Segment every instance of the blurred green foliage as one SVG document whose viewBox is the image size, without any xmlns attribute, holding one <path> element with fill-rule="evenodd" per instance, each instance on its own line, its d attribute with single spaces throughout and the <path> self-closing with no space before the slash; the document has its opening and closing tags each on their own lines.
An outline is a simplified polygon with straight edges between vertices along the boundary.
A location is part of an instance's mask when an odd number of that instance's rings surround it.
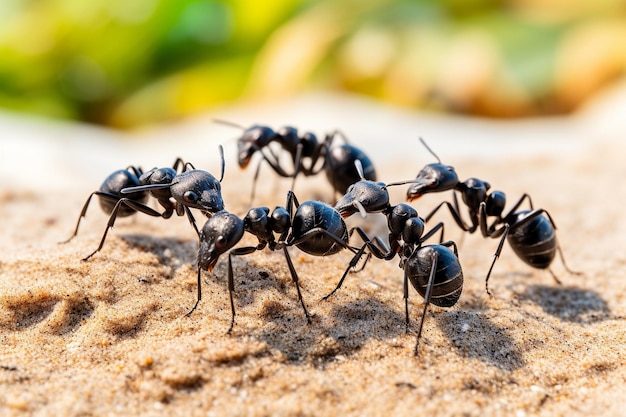
<svg viewBox="0 0 626 417">
<path fill-rule="evenodd" d="M 621 0 L 509 0 L 277 0 L 266 2 L 247 0 L 1 0 L 0 5 L 0 106 L 15 110 L 124 128 L 188 115 L 218 104 L 235 100 L 286 96 L 311 88 L 348 90 L 408 106 L 499 117 L 569 112 L 611 80 L 623 76 L 626 63 L 626 4 Z"/>
</svg>

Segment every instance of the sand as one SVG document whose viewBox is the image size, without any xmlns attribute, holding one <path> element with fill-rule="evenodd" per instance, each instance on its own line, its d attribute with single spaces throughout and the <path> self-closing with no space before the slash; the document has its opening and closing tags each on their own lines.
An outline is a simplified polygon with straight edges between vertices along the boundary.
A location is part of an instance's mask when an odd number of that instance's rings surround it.
<svg viewBox="0 0 626 417">
<path fill-rule="evenodd" d="M 237 317 L 232 335 L 226 334 L 230 321 L 227 282 L 227 258 L 223 256 L 212 273 L 202 272 L 203 298 L 194 314 L 184 316 L 196 300 L 196 237 L 185 218 L 157 219 L 142 215 L 118 220 L 102 251 L 85 263 L 80 259 L 96 248 L 108 218 L 93 202 L 76 238 L 65 244 L 57 244 L 70 236 L 83 202 L 109 172 L 132 163 L 168 165 L 176 155 L 195 160 L 201 168 L 219 172 L 216 154 L 200 153 L 197 141 L 184 142 L 180 137 L 200 137 L 206 118 L 141 133 L 141 138 L 117 142 L 115 133 L 6 115 L 0 121 L 11 135 L 25 138 L 21 145 L 3 140 L 0 191 L 0 415 L 86 415 L 282 416 L 421 415 L 436 416 L 623 415 L 626 384 L 626 255 L 626 220 L 623 215 L 626 144 L 618 139 L 622 132 L 580 129 L 601 124 L 591 111 L 577 118 L 514 124 L 424 117 L 351 99 L 340 103 L 350 115 L 344 124 L 353 137 L 370 128 L 361 147 L 371 146 L 381 179 L 386 182 L 409 178 L 433 158 L 416 144 L 402 152 L 423 125 L 432 148 L 464 178 L 473 176 L 488 180 L 494 188 L 506 191 L 510 204 L 526 191 L 536 206 L 548 210 L 558 226 L 558 237 L 569 266 L 584 275 L 570 275 L 557 258 L 552 268 L 563 284 L 557 285 L 548 272 L 527 267 L 506 244 L 489 283 L 493 296 L 485 293 L 484 279 L 499 241 L 461 233 L 446 212 L 436 218 L 446 223 L 446 236 L 458 242 L 465 280 L 462 297 L 452 309 L 432 306 L 425 322 L 419 356 L 414 356 L 415 334 L 422 309 L 422 298 L 410 288 L 411 333 L 405 333 L 402 273 L 396 261 L 372 260 L 362 272 L 349 275 L 342 289 L 326 302 L 320 299 L 333 288 L 351 256 L 347 252 L 319 259 L 292 248 L 291 253 L 313 322 L 307 325 L 282 253 L 265 250 L 234 259 Z M 241 216 L 247 212 L 252 172 L 234 168 L 233 132 L 221 130 L 204 146 L 210 150 L 225 141 L 229 167 L 222 184 L 228 210 Z M 283 205 L 289 182 L 279 181 L 267 168 L 254 205 Z M 299 101 L 287 114 L 265 108 L 256 115 L 278 125 L 289 122 L 286 118 L 311 109 L 321 98 Z M 296 182 L 299 199 L 330 197 L 328 185 L 323 178 Z M 413 204 L 422 214 L 451 194 L 429 195 Z M 361 221 L 373 232 L 385 230 L 384 219 L 375 214 Z M 339 123 L 321 112 L 310 119 L 312 129 Z M 252 122 L 260 121 L 230 108 L 217 115 Z M 388 140 L 366 125 L 384 122 Z M 403 202 L 405 187 L 391 189 L 393 202 Z"/>
</svg>

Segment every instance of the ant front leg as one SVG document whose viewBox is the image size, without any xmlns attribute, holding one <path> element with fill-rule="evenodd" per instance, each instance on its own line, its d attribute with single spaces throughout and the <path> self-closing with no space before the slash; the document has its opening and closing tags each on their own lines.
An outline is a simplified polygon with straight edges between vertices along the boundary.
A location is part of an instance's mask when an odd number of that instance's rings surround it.
<svg viewBox="0 0 626 417">
<path fill-rule="evenodd" d="M 172 167 L 174 171 L 178 172 L 179 168 L 182 167 L 181 173 L 190 170 L 195 169 L 194 165 L 192 163 L 188 162 L 184 162 L 182 158 L 178 157 L 173 164 Z"/>
<path fill-rule="evenodd" d="M 234 326 L 235 318 L 234 291 L 234 278 L 232 262 L 232 257 L 246 255 L 254 252 L 259 249 L 256 247 L 253 246 L 249 247 L 238 248 L 234 249 L 229 252 L 228 261 L 228 286 L 230 302 L 231 310 L 232 314 L 231 321 L 227 334 L 231 334 Z M 200 281 L 198 284 L 200 288 Z"/>
<path fill-rule="evenodd" d="M 285 178 L 289 178 L 293 177 L 294 173 L 288 173 L 284 170 L 280 164 L 279 159 L 269 146 L 261 149 L 260 152 L 263 158 L 271 167 L 275 172 L 278 175 Z M 270 157 L 266 153 L 266 149 L 270 153 Z"/>
<path fill-rule="evenodd" d="M 199 238 L 201 237 L 201 234 L 197 226 L 195 218 L 192 213 L 189 207 L 185 206 L 184 207 L 185 213 L 189 221 L 189 222 L 195 231 Z"/>
<path fill-rule="evenodd" d="M 417 243 L 420 245 L 434 235 L 437 231 L 441 230 L 439 239 L 439 243 L 440 245 L 443 241 L 444 237 L 444 232 L 445 226 L 443 222 L 439 222 L 438 224 L 433 227 L 430 231 L 425 234 L 419 239 Z"/>
<path fill-rule="evenodd" d="M 472 228 L 466 225 L 462 218 L 458 208 L 458 203 L 455 195 L 454 194 L 455 206 L 454 206 L 449 202 L 445 201 L 441 203 L 434 209 L 425 217 L 425 222 L 428 222 L 441 207 L 445 205 L 448 209 L 453 218 L 456 223 L 463 231 L 468 232 L 473 232 Z"/>
<path fill-rule="evenodd" d="M 493 268 L 496 262 L 500 255 L 505 241 L 511 227 L 507 223 L 500 228 L 490 233 L 488 236 L 496 238 L 501 235 L 502 236 L 496 251 L 494 254 L 493 260 L 491 264 L 485 280 L 485 288 L 488 295 L 492 295 L 488 288 L 488 282 Z"/>
<path fill-rule="evenodd" d="M 326 300 L 331 297 L 334 293 L 340 289 L 348 273 L 352 270 L 358 272 L 364 269 L 368 261 L 372 255 L 379 259 L 390 260 L 395 256 L 396 252 L 387 248 L 380 238 L 376 237 L 373 242 L 363 229 L 359 227 L 355 227 L 350 232 L 350 236 L 355 230 L 364 242 L 358 251 L 357 250 L 353 256 L 335 288 L 328 294 L 321 299 Z M 365 253 L 365 249 L 369 249 L 366 259 L 362 266 L 359 270 L 355 270 L 358 263 Z M 335 241 L 346 249 L 355 250 L 337 238 Z M 329 237 L 333 238 L 333 234 L 328 234 Z"/>
</svg>

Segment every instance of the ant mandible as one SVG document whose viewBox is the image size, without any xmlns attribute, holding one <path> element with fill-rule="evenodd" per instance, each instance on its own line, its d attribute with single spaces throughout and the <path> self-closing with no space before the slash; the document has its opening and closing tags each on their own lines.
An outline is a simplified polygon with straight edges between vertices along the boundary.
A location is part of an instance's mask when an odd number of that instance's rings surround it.
<svg viewBox="0 0 626 417">
<path fill-rule="evenodd" d="M 539 269 L 547 269 L 557 283 L 562 284 L 550 267 L 558 251 L 563 267 L 571 274 L 580 274 L 567 266 L 560 246 L 556 237 L 556 224 L 548 212 L 544 208 L 534 209 L 530 195 L 524 193 L 508 212 L 502 215 L 507 200 L 503 191 L 489 191 L 491 187 L 489 183 L 476 178 L 470 178 L 463 182 L 459 181 L 453 166 L 442 164 L 439 158 L 420 137 L 421 142 L 436 159 L 438 163 L 426 165 L 418 174 L 414 184 L 407 189 L 407 200 L 412 201 L 428 193 L 435 193 L 452 190 L 460 193 L 463 201 L 468 209 L 471 225 L 467 225 L 462 218 L 456 193 L 453 193 L 453 203 L 446 201 L 442 202 L 425 217 L 427 222 L 443 205 L 447 207 L 456 223 L 464 232 L 473 233 L 479 228 L 483 237 L 501 238 L 485 280 L 486 292 L 490 294 L 488 283 L 492 270 L 503 249 L 504 241 L 508 240 L 509 244 L 518 257 L 529 266 Z M 530 209 L 517 211 L 527 199 Z M 495 218 L 490 225 L 488 221 L 490 217 Z"/>
<path fill-rule="evenodd" d="M 299 133 L 294 127 L 288 126 L 283 127 L 276 131 L 267 126 L 255 125 L 247 128 L 231 122 L 216 119 L 216 122 L 238 128 L 245 131 L 237 141 L 239 166 L 245 170 L 255 153 L 259 153 L 262 157 L 255 171 L 251 195 L 251 202 L 254 198 L 256 184 L 260 171 L 261 161 L 265 161 L 279 176 L 293 179 L 291 189 L 293 190 L 296 177 L 300 174 L 307 176 L 315 176 L 323 170 L 336 193 L 343 194 L 348 187 L 360 178 L 354 167 L 355 160 L 361 161 L 365 177 L 371 180 L 376 180 L 376 174 L 374 166 L 369 157 L 360 149 L 348 143 L 347 138 L 338 129 L 326 135 L 324 140 L 320 143 L 315 135 L 310 132 Z M 280 163 L 280 157 L 269 145 L 275 141 L 290 156 L 293 163 L 293 172 L 289 173 Z M 332 146 L 335 136 L 339 136 L 346 142 L 342 145 Z M 308 158 L 308 165 L 304 162 Z"/>
</svg>

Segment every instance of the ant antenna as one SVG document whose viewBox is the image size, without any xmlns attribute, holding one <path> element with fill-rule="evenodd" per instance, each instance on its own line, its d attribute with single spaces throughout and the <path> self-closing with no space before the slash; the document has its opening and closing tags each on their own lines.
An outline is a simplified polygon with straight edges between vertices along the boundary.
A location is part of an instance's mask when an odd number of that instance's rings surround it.
<svg viewBox="0 0 626 417">
<path fill-rule="evenodd" d="M 246 128 L 241 125 L 234 122 L 229 121 L 221 119 L 213 119 L 213 122 L 220 124 L 229 126 L 241 129 L 242 130 L 246 130 L 244 129 Z"/>
<path fill-rule="evenodd" d="M 221 174 L 219 182 L 221 183 L 223 179 L 225 171 L 225 163 L 224 150 L 222 145 L 220 144 L 218 148 L 219 150 L 221 162 Z"/>
<path fill-rule="evenodd" d="M 424 147 L 437 159 L 437 162 L 441 164 L 441 160 L 440 159 L 434 151 L 430 148 L 422 137 L 419 137 L 419 139 Z"/>
<path fill-rule="evenodd" d="M 404 185 L 409 184 L 416 183 L 420 181 L 419 179 L 411 179 L 413 180 L 408 180 L 389 183 L 384 186 L 385 189 L 392 186 Z M 441 160 L 440 159 L 434 151 L 430 148 L 422 137 L 418 137 L 420 141 L 426 149 L 436 158 L 439 164 L 441 164 Z M 360 164 L 360 161 L 356 160 L 358 161 L 355 161 L 355 166 L 357 162 Z M 364 179 L 363 178 L 360 172 L 361 179 Z"/>
</svg>

